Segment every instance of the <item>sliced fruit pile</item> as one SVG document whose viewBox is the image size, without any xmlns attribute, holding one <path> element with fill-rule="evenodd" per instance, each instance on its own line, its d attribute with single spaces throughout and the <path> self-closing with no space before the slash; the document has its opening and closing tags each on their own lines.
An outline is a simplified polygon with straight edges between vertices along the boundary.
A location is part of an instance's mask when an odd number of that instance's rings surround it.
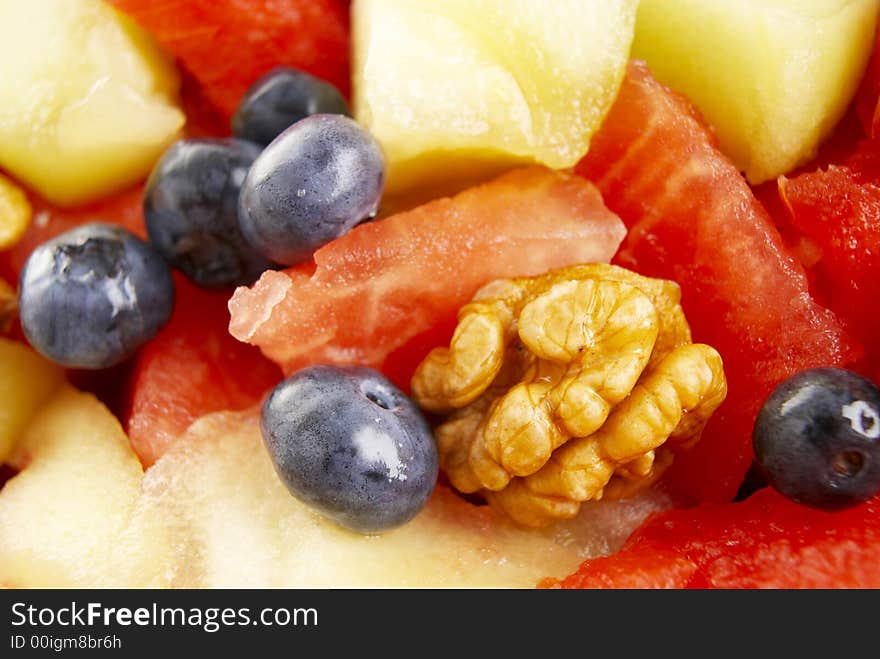
<svg viewBox="0 0 880 659">
<path fill-rule="evenodd" d="M 220 114 L 227 125 L 247 88 L 261 75 L 276 66 L 292 66 L 305 70 L 334 84 L 347 96 L 349 91 L 349 28 L 348 3 L 344 0 L 281 0 L 270 3 L 233 0 L 111 0 L 112 4 L 130 16 L 153 36 L 159 45 L 178 60 L 180 67 L 195 78 L 200 95 Z"/>
<path fill-rule="evenodd" d="M 180 276 L 175 281 L 178 300 L 175 311 L 162 331 L 137 354 L 131 365 L 122 413 L 132 446 L 143 464 L 148 467 L 158 459 L 196 419 L 209 413 L 222 410 L 241 410 L 251 407 L 281 378 L 281 371 L 255 348 L 236 341 L 226 330 L 229 320 L 227 308 L 228 292 L 202 290 Z"/>
<path fill-rule="evenodd" d="M 686 100 L 656 82 L 643 64 L 633 64 L 607 119 L 577 171 L 596 183 L 610 209 L 619 214 L 630 230 L 615 259 L 618 264 L 648 275 L 672 279 L 682 284 L 682 303 L 696 339 L 712 345 L 721 353 L 730 382 L 728 399 L 706 428 L 704 440 L 672 466 L 669 478 L 683 493 L 699 500 L 728 500 L 733 497 L 751 462 L 751 429 L 760 406 L 774 385 L 793 372 L 812 366 L 851 364 L 861 351 L 834 315 L 812 299 L 804 271 L 741 175 L 715 147 L 710 129 L 703 123 Z"/>
<path fill-rule="evenodd" d="M 646 515 L 669 504 L 656 492 L 629 504 L 604 504 L 559 527 L 540 534 L 523 530 L 486 509 L 464 502 L 443 485 L 437 488 L 423 513 L 407 525 L 379 537 L 357 535 L 325 522 L 307 505 L 289 496 L 275 475 L 254 414 L 225 412 L 206 416 L 191 427 L 156 465 L 144 472 L 117 419 L 98 400 L 63 383 L 62 372 L 20 344 L 0 339 L 0 383 L 15 383 L 0 400 L 0 414 L 11 420 L 2 429 L 14 432 L 16 443 L 6 461 L 22 472 L 5 484 L 0 495 L 0 584 L 9 587 L 116 587 L 237 587 L 256 584 L 279 587 L 431 586 L 466 587 L 529 587 L 546 574 L 566 574 L 585 557 L 614 550 Z M 0 451 L 7 437 L 0 434 Z"/>
<path fill-rule="evenodd" d="M 232 335 L 257 346 L 287 372 L 315 362 L 356 363 L 376 367 L 392 364 L 404 388 L 423 355 L 407 351 L 411 363 L 404 363 L 399 352 L 425 332 L 454 324 L 456 312 L 480 286 L 496 278 L 540 273 L 553 268 L 581 262 L 607 262 L 616 252 L 625 231 L 619 219 L 607 211 L 594 186 L 573 176 L 536 167 L 517 170 L 452 198 L 437 200 L 414 210 L 361 226 L 314 252 L 313 262 L 284 272 L 267 271 L 251 289 L 239 288 L 230 301 Z"/>
<path fill-rule="evenodd" d="M 258 0 L 56 0 L 0 15 L 0 35 L 19 49 L 0 72 L 0 412 L 0 586 L 278 586 L 725 587 L 880 587 L 880 391 L 880 315 L 872 301 L 880 242 L 880 50 L 874 40 L 880 1 L 564 0 L 538 10 L 530 1 Z M 464 436 L 491 437 L 497 399 L 517 408 L 503 418 L 551 420 L 534 433 L 525 422 L 501 442 L 482 441 L 483 464 L 512 466 L 506 480 L 549 498 L 546 471 L 577 505 L 551 528 L 523 530 L 485 501 L 500 497 L 489 478 L 463 496 L 437 465 L 457 458 L 435 448 L 435 411 Z M 632 297 L 647 347 L 633 357 L 664 397 L 621 386 L 620 370 L 585 367 L 596 338 L 584 318 L 617 313 Z M 614 284 L 619 298 L 558 292 L 532 330 L 509 313 L 529 305 L 505 284 L 585 262 L 633 270 Z M 704 427 L 684 402 L 689 387 L 655 365 L 667 351 L 691 341 L 708 345 L 728 394 Z M 462 387 L 470 372 L 491 373 L 473 414 L 418 406 L 409 396 L 412 375 L 430 352 Z M 634 273 L 661 280 L 677 316 L 629 285 Z M 676 417 L 657 446 L 632 429 Z M 651 488 L 623 501 L 581 501 L 627 490 L 626 482 Z M 619 420 L 628 441 L 598 441 Z M 587 496 L 591 477 L 611 463 L 614 471 Z M 542 461 L 520 474 L 512 452 Z M 638 448 L 611 461 L 606 445 Z M 559 381 L 572 391 L 544 393 Z"/>
</svg>

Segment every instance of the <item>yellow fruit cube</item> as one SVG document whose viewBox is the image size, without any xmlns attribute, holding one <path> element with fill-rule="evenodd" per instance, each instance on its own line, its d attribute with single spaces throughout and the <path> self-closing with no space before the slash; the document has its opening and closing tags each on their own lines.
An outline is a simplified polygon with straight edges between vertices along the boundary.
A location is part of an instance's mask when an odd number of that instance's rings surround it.
<svg viewBox="0 0 880 659">
<path fill-rule="evenodd" d="M 357 119 L 375 135 L 385 151 L 389 166 L 387 190 L 390 197 L 416 189 L 447 193 L 518 163 L 537 162 L 559 169 L 574 165 L 587 151 L 590 138 L 605 115 L 620 86 L 633 34 L 637 0 L 443 0 L 355 0 L 352 11 L 354 112 Z"/>
<path fill-rule="evenodd" d="M 6 484 L 0 493 L 0 585 L 33 587 L 84 587 L 156 584 L 150 578 L 149 562 L 160 565 L 162 543 L 152 544 L 158 536 L 147 533 L 148 525 L 129 542 L 142 478 L 142 468 L 116 418 L 93 396 L 65 386 L 36 415 L 17 448 L 18 462 L 24 469 Z"/>
<path fill-rule="evenodd" d="M 51 201 L 65 206 L 87 202 L 145 177 L 162 151 L 178 136 L 185 119 L 175 100 L 179 83 L 177 73 L 170 59 L 131 21 L 100 0 L 41 0 L 33 2 L 0 2 L 0 128 L 0 166 Z"/>
<path fill-rule="evenodd" d="M 852 100 L 873 46 L 879 0 L 642 0 L 639 8 L 632 56 L 645 60 L 659 80 L 690 97 L 717 132 L 722 150 L 742 169 L 753 184 L 772 179 L 813 158 L 821 141 L 830 134 Z"/>
</svg>

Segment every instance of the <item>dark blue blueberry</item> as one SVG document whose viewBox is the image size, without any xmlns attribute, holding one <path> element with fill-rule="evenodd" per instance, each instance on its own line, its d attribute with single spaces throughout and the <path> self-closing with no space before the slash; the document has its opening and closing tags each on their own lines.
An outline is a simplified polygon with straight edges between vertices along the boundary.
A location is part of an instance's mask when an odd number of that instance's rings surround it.
<svg viewBox="0 0 880 659">
<path fill-rule="evenodd" d="M 358 367 L 312 366 L 293 374 L 276 387 L 264 404 L 262 414 L 262 434 L 278 474 L 292 494 L 347 528 L 364 533 L 374 533 L 400 525 L 414 517 L 428 500 L 438 477 L 438 457 L 430 427 L 414 403 L 381 374 L 371 369 Z"/>
<path fill-rule="evenodd" d="M 263 271 L 272 267 L 271 263 L 249 245 L 242 235 L 238 220 L 238 202 L 240 189 L 250 167 L 261 151 L 257 145 L 240 140 L 228 139 L 188 139 L 177 142 L 168 149 L 154 168 L 147 182 L 144 197 L 144 210 L 147 230 L 151 241 L 167 261 L 203 288 L 252 283 Z"/>
<path fill-rule="evenodd" d="M 33 347 L 50 359 L 69 368 L 99 369 L 109 367 L 123 361 L 154 336 L 169 318 L 174 302 L 174 286 L 168 265 L 152 247 L 121 227 L 98 222 L 78 227 L 40 245 L 31 253 L 20 274 L 19 311 L 24 334 Z"/>
<path fill-rule="evenodd" d="M 870 381 L 850 371 L 834 368 L 818 368 L 801 372 L 787 379 L 774 390 L 759 412 L 754 429 L 753 442 L 757 463 L 771 485 L 792 500 L 818 509 L 835 510 L 857 504 L 870 498 L 880 491 L 880 390 Z"/>
<path fill-rule="evenodd" d="M 258 79 L 244 95 L 232 120 L 232 132 L 234 136 L 266 146 L 288 127 L 305 117 L 317 114 L 351 114 L 343 96 L 335 86 L 300 70 L 287 67 L 277 67 Z"/>
<path fill-rule="evenodd" d="M 320 246 L 346 233 L 353 227 L 376 213 L 384 184 L 385 174 L 384 158 L 379 144 L 354 121 L 340 115 L 319 114 L 306 118 L 290 127 L 268 146 L 253 164 L 243 185 L 240 198 L 239 219 L 245 237 L 256 249 L 275 262 L 290 265 L 309 259 Z"/>
</svg>

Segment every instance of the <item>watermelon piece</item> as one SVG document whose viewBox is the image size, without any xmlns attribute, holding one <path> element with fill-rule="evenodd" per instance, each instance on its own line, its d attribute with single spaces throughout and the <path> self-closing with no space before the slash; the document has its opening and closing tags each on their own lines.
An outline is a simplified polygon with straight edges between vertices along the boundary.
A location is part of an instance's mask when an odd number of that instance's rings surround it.
<svg viewBox="0 0 880 659">
<path fill-rule="evenodd" d="M 343 0 L 202 0 L 110 0 L 112 4 L 128 14 L 150 33 L 162 47 L 177 58 L 181 66 L 197 80 L 206 97 L 224 116 L 226 127 L 244 91 L 260 76 L 275 66 L 286 65 L 303 69 L 334 84 L 347 96 L 349 92 L 349 3 Z"/>
<path fill-rule="evenodd" d="M 880 497 L 852 509 L 830 513 L 814 510 L 794 503 L 770 488 L 764 488 L 742 503 L 710 504 L 687 510 L 671 510 L 653 515 L 631 536 L 620 550 L 611 556 L 588 560 L 574 573 L 560 582 L 546 581 L 541 585 L 572 588 L 878 588 L 880 584 Z"/>
<path fill-rule="evenodd" d="M 312 363 L 360 364 L 384 369 L 405 390 L 419 360 L 449 335 L 432 329 L 453 325 L 457 311 L 482 285 L 496 278 L 531 275 L 578 262 L 608 262 L 626 232 L 620 220 L 606 209 L 595 186 L 573 175 L 533 167 L 512 171 L 489 183 L 394 216 L 361 225 L 315 252 L 314 263 L 282 271 L 267 271 L 252 288 L 238 288 L 230 302 L 232 335 L 258 347 L 288 373 Z M 394 353 L 393 365 L 384 363 Z"/>
<path fill-rule="evenodd" d="M 682 303 L 696 340 L 712 345 L 722 354 L 729 383 L 728 398 L 711 420 L 694 450 L 678 455 L 665 480 L 679 494 L 692 499 L 721 501 L 733 498 L 752 460 L 751 430 L 760 405 L 775 385 L 791 374 L 808 367 L 850 364 L 860 356 L 860 349 L 832 312 L 818 305 L 810 295 L 805 272 L 738 171 L 717 149 L 712 134 L 688 101 L 654 80 L 644 63 L 632 63 L 618 97 L 577 172 L 597 184 L 608 207 L 622 218 L 630 231 L 614 262 L 646 275 L 672 279 L 682 285 Z"/>
<path fill-rule="evenodd" d="M 238 342 L 227 333 L 229 292 L 199 288 L 175 272 L 176 302 L 171 319 L 158 335 L 140 350 L 131 366 L 128 410 L 123 421 L 134 449 L 144 466 L 150 466 L 169 449 L 193 421 L 206 414 L 222 410 L 241 410 L 257 404 L 265 393 L 282 379 L 280 369 L 261 355 L 256 348 Z"/>
<path fill-rule="evenodd" d="M 880 270 L 880 147 L 875 141 L 865 141 L 855 155 L 843 163 L 791 178 L 781 177 L 778 181 L 778 195 L 788 211 L 790 224 L 818 250 L 812 266 L 828 294 L 830 307 L 846 321 L 851 331 L 863 341 L 871 357 L 878 360 L 880 353 L 876 345 L 876 337 L 880 331 L 880 308 L 876 303 L 877 274 Z"/>
<path fill-rule="evenodd" d="M 143 185 L 138 185 L 119 193 L 102 199 L 91 204 L 74 208 L 59 208 L 31 193 L 27 193 L 33 210 L 33 217 L 24 235 L 12 248 L 0 253 L 0 275 L 11 281 L 17 281 L 19 271 L 35 247 L 44 242 L 68 230 L 92 221 L 100 221 L 121 225 L 146 240 L 146 232 L 142 209 Z"/>
</svg>

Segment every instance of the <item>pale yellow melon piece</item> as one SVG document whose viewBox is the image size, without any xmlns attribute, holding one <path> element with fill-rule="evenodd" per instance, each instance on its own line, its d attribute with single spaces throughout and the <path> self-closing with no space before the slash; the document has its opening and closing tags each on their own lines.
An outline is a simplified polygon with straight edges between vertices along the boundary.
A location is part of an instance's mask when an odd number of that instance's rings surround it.
<svg viewBox="0 0 880 659">
<path fill-rule="evenodd" d="M 542 577 L 568 575 L 587 557 L 614 551 L 647 514 L 670 505 L 659 493 L 648 493 L 635 500 L 586 506 L 580 516 L 543 531 L 518 529 L 489 509 L 464 502 L 446 488 L 438 488 L 427 507 L 411 522 L 378 536 L 364 536 L 341 529 L 289 495 L 275 473 L 261 440 L 258 417 L 253 413 L 220 413 L 203 418 L 190 427 L 186 437 L 148 471 L 145 481 L 146 505 L 167 518 L 177 553 L 174 558 L 172 585 L 191 587 L 533 587 Z"/>
<path fill-rule="evenodd" d="M 718 133 L 721 148 L 754 184 L 772 179 L 810 160 L 844 113 L 863 74 L 874 40 L 879 0 L 641 0 L 638 12 L 632 56 L 646 60 L 656 78 L 688 96 Z"/>
<path fill-rule="evenodd" d="M 414 190 L 423 198 L 451 191 L 517 163 L 538 162 L 558 169 L 572 166 L 585 154 L 593 133 L 611 105 L 623 76 L 633 34 L 636 0 L 443 0 L 355 0 L 352 10 L 354 111 L 357 119 L 380 141 L 389 163 L 387 191 L 390 199 Z"/>
<path fill-rule="evenodd" d="M 0 166 L 54 202 L 66 205 L 90 201 L 144 177 L 165 148 L 178 136 L 185 118 L 177 103 L 178 75 L 170 59 L 157 48 L 149 36 L 129 19 L 99 0 L 43 0 L 26 2 L 3 0 L 0 4 L 0 128 Z"/>
<path fill-rule="evenodd" d="M 13 586 L 210 587 L 533 587 L 545 576 L 561 577 L 573 571 L 585 558 L 614 551 L 647 514 L 670 506 L 660 493 L 646 493 L 630 501 L 591 504 L 576 518 L 542 531 L 518 529 L 489 509 L 464 502 L 447 489 L 439 487 L 425 509 L 409 524 L 375 537 L 345 531 L 290 496 L 277 477 L 262 442 L 257 412 L 219 413 L 202 418 L 144 476 L 115 419 L 91 396 L 65 388 L 39 415 L 20 444 L 16 461 L 25 468 L 0 491 L 0 584 Z"/>
<path fill-rule="evenodd" d="M 142 473 L 141 466 L 117 420 L 96 398 L 65 385 L 37 414 L 16 446 L 10 461 L 23 468 L 19 474 L 7 482 L 0 493 L 0 585 L 15 587 L 76 587 L 157 586 L 166 583 L 161 569 L 166 566 L 162 529 L 150 527 L 151 520 L 141 520 L 135 513 Z"/>
<path fill-rule="evenodd" d="M 45 403 L 64 381 L 64 374 L 61 368 L 39 355 L 23 343 L 0 337 L 0 464 L 6 460 L 13 448 L 14 444 L 24 431 L 39 407 Z"/>
</svg>

